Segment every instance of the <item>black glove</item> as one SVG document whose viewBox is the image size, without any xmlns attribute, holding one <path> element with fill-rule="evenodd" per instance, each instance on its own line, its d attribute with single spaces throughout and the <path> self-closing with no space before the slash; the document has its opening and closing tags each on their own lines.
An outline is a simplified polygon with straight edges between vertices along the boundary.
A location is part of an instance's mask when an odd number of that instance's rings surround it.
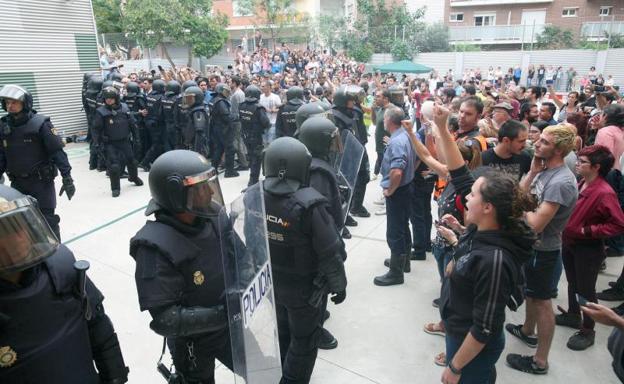
<svg viewBox="0 0 624 384">
<path fill-rule="evenodd" d="M 65 176 L 62 181 L 63 185 L 60 190 L 59 196 L 62 196 L 64 192 L 65 192 L 68 198 L 68 200 L 71 200 L 75 193 L 76 189 L 72 179 L 71 176 Z"/>
<path fill-rule="evenodd" d="M 346 298 L 346 290 L 344 290 L 333 294 L 333 296 L 331 296 L 331 301 L 335 304 L 337 305 L 342 303 Z"/>
</svg>

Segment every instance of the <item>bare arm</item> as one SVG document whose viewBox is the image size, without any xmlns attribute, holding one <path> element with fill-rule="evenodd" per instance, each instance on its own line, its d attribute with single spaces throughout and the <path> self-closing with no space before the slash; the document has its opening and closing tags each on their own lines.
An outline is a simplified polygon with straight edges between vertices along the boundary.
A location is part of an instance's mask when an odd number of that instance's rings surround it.
<svg viewBox="0 0 624 384">
<path fill-rule="evenodd" d="M 399 168 L 394 168 L 390 170 L 389 178 L 390 184 L 388 188 L 384 190 L 384 196 L 387 197 L 392 195 L 400 185 L 403 173 L 403 170 Z"/>
<path fill-rule="evenodd" d="M 544 201 L 540 204 L 535 212 L 525 212 L 525 219 L 528 225 L 537 233 L 541 233 L 544 229 L 550 222 L 558 211 L 560 205 L 556 203 Z"/>
<path fill-rule="evenodd" d="M 447 168 L 450 171 L 458 169 L 465 165 L 465 163 L 460 151 L 456 144 L 452 135 L 448 129 L 447 121 L 450 113 L 448 109 L 437 104 L 434 108 L 434 119 L 439 131 L 441 148 L 446 161 Z"/>
<path fill-rule="evenodd" d="M 551 101 L 560 109 L 563 108 L 564 104 L 562 101 L 557 98 L 556 93 L 553 87 L 549 85 L 548 90 L 551 97 Z"/>
</svg>

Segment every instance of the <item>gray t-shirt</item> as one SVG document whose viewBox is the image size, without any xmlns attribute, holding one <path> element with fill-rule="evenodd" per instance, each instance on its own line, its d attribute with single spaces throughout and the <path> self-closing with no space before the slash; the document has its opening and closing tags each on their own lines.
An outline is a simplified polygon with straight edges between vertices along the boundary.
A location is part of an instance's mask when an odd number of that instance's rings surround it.
<svg viewBox="0 0 624 384">
<path fill-rule="evenodd" d="M 565 164 L 559 167 L 545 170 L 536 176 L 531 186 L 531 192 L 536 195 L 540 204 L 545 201 L 559 204 L 559 208 L 551 221 L 547 224 L 542 233 L 538 235 L 538 240 L 533 247 L 537 251 L 553 251 L 561 249 L 561 235 L 574 209 L 578 196 L 577 182 L 574 175 Z"/>
<path fill-rule="evenodd" d="M 242 102 L 244 102 L 245 98 L 245 94 L 244 93 L 241 89 L 237 89 L 230 97 L 231 109 L 231 113 L 235 120 L 235 121 L 239 121 L 239 107 Z"/>
</svg>

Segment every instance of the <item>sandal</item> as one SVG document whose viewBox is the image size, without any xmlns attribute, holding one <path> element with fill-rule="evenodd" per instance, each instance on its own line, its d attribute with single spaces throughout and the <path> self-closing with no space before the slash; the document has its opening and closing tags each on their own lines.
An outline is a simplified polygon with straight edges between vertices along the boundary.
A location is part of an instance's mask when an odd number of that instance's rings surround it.
<svg viewBox="0 0 624 384">
<path fill-rule="evenodd" d="M 427 333 L 432 335 L 436 335 L 440 336 L 445 337 L 445 331 L 444 329 L 440 327 L 439 323 L 427 323 L 426 325 L 425 323 L 423 330 Z"/>
<path fill-rule="evenodd" d="M 439 366 L 444 367 L 448 366 L 447 365 L 445 352 L 441 352 L 434 357 L 434 363 Z"/>
</svg>

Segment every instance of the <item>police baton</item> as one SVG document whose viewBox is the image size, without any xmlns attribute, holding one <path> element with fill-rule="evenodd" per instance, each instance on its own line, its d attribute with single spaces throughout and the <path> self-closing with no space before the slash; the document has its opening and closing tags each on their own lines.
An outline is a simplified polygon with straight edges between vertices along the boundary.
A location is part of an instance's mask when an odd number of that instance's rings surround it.
<svg viewBox="0 0 624 384">
<path fill-rule="evenodd" d="M 92 316 L 91 309 L 88 300 L 86 289 L 86 272 L 90 267 L 90 263 L 85 260 L 78 260 L 73 265 L 75 270 L 77 274 L 78 288 L 78 293 L 83 302 L 83 307 L 85 315 L 86 320 L 90 320 Z"/>
</svg>

